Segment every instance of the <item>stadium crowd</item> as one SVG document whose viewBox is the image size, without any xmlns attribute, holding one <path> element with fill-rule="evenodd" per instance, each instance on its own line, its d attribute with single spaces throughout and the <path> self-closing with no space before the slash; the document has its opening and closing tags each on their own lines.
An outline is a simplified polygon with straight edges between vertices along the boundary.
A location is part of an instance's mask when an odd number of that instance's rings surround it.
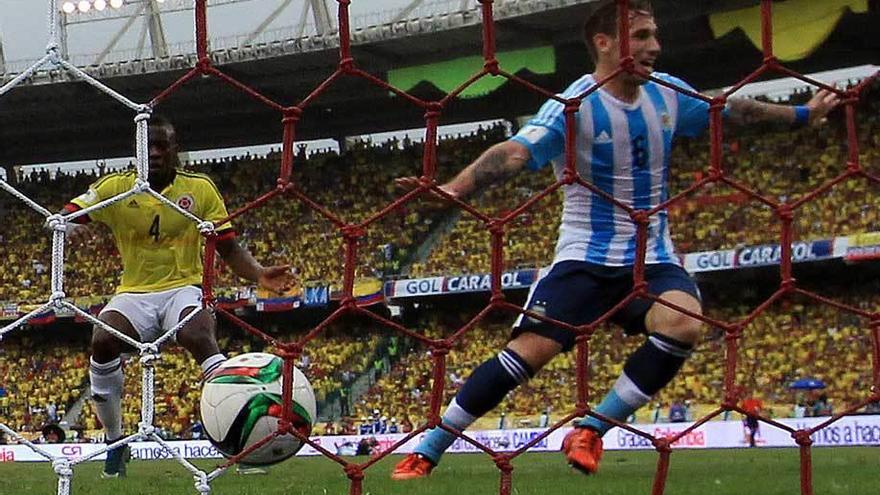
<svg viewBox="0 0 880 495">
<path fill-rule="evenodd" d="M 412 276 L 489 272 L 489 243 L 486 225 L 468 213 L 436 211 L 414 199 L 368 227 L 359 244 L 357 278 L 381 278 L 405 271 Z M 730 177 L 777 201 L 794 200 L 846 171 L 846 153 L 844 123 L 837 117 L 829 126 L 788 131 L 761 128 L 731 130 L 725 145 L 724 166 Z M 294 169 L 294 184 L 314 201 L 352 225 L 365 220 L 401 195 L 392 185 L 395 177 L 419 174 L 421 167 L 422 143 L 393 139 L 377 144 L 364 140 L 352 141 L 344 152 L 297 153 Z M 338 227 L 296 198 L 283 196 L 235 221 L 240 236 L 259 260 L 271 263 L 292 260 L 301 282 L 340 284 L 345 249 Z M 680 253 L 776 242 L 779 222 L 770 208 L 725 185 L 711 184 L 670 208 L 671 233 Z M 14 197 L 0 194 L 0 206 L 10 212 L 0 247 L 0 256 L 9 261 L 0 266 L 0 300 L 28 303 L 46 301 L 49 287 L 50 241 L 39 216 Z M 871 185 L 862 180 L 847 180 L 801 207 L 795 214 L 795 239 L 809 240 L 874 230 L 880 217 L 866 200 Z M 556 190 L 514 219 L 507 228 L 505 242 L 505 264 L 507 268 L 544 266 L 552 257 L 561 209 L 561 190 Z M 232 212 L 275 187 L 281 157 L 277 152 L 264 157 L 249 155 L 191 163 L 186 167 L 212 176 Z M 67 294 L 74 297 L 111 294 L 119 274 L 119 257 L 108 234 L 90 245 L 69 251 L 65 273 Z M 31 173 L 16 186 L 51 211 L 58 211 L 68 199 L 82 192 L 103 170 L 69 174 Z M 473 200 L 479 210 L 491 216 L 503 216 L 553 183 L 548 170 L 541 173 L 523 174 Z M 508 130 L 497 125 L 466 135 L 441 140 L 438 149 L 438 177 L 443 180 L 476 156 L 488 145 L 504 138 Z M 704 136 L 675 147 L 669 189 L 674 195 L 708 173 L 709 145 Z M 862 164 L 872 171 L 880 159 L 880 100 L 873 91 L 858 119 Z M 425 258 L 416 252 L 437 222 L 447 214 L 460 215 L 453 230 L 436 243 Z M 241 283 L 221 266 L 218 286 L 235 286 Z"/>
<path fill-rule="evenodd" d="M 86 348 L 73 342 L 59 339 L 50 332 L 34 332 L 38 335 L 32 335 L 4 343 L 0 348 L 0 421 L 13 429 L 23 432 L 39 432 L 43 425 L 59 421 L 87 387 L 88 355 Z"/>
<path fill-rule="evenodd" d="M 833 406 L 849 404 L 864 394 L 867 372 L 841 363 L 870 363 L 864 328 L 848 316 L 806 302 L 773 306 L 745 330 L 740 377 L 761 377 L 752 385 L 768 403 L 792 403 L 797 399 L 785 396 L 785 383 L 800 376 L 817 375 L 828 384 L 827 397 Z M 357 277 L 380 278 L 405 271 L 414 276 L 456 273 L 484 273 L 489 271 L 489 238 L 484 224 L 467 213 L 431 210 L 415 199 L 370 226 L 359 244 Z M 733 178 L 780 202 L 797 197 L 845 172 L 847 155 L 842 122 L 836 117 L 829 126 L 789 131 L 758 129 L 732 131 L 725 146 L 725 168 Z M 393 186 L 394 177 L 420 174 L 422 145 L 409 139 L 375 144 L 363 140 L 350 143 L 343 152 L 297 153 L 293 178 L 298 189 L 348 223 L 361 222 L 401 195 Z M 88 346 L 31 345 L 30 341 L 0 345 L 0 421 L 22 431 L 38 429 L 52 415 L 60 418 L 84 390 Z M 283 196 L 235 221 L 236 229 L 258 259 L 268 263 L 292 261 L 303 283 L 319 281 L 338 285 L 342 279 L 343 241 L 337 227 L 295 197 Z M 779 234 L 771 211 L 731 189 L 716 185 L 701 190 L 670 210 L 673 238 L 681 253 L 774 242 Z M 0 302 L 45 303 L 49 293 L 50 241 L 41 216 L 11 195 L 0 194 L 0 210 L 7 212 L 0 238 Z M 424 348 L 414 347 L 354 405 L 353 418 L 372 417 L 377 409 L 390 419 L 417 425 L 425 416 L 431 375 Z M 796 238 L 806 240 L 877 230 L 878 210 L 868 201 L 871 184 L 849 179 L 800 208 L 795 217 Z M 561 192 L 555 191 L 513 220 L 506 234 L 505 261 L 507 268 L 544 266 L 551 259 L 558 226 Z M 216 182 L 231 212 L 274 187 L 280 160 L 278 153 L 189 163 L 188 168 L 209 174 Z M 376 340 L 339 333 L 310 345 L 303 367 L 320 397 L 344 387 L 343 369 L 355 374 L 369 366 Z M 157 420 L 163 429 L 177 436 L 192 426 L 197 399 L 198 368 L 184 352 L 167 352 L 157 374 Z M 66 251 L 65 288 L 69 297 L 93 297 L 111 294 L 120 274 L 119 257 L 108 234 L 89 245 Z M 540 374 L 501 405 L 510 417 L 534 415 L 549 408 L 552 413 L 566 413 L 574 403 L 573 354 L 559 356 Z M 657 401 L 718 404 L 721 392 L 723 336 L 711 331 L 679 377 Z M 499 348 L 508 334 L 510 321 L 482 325 L 465 336 L 448 359 L 447 395 L 454 393 L 472 368 Z M 106 171 L 100 169 L 69 174 L 32 173 L 19 178 L 16 188 L 53 212 Z M 602 395 L 636 341 L 604 330 L 593 337 L 591 363 L 591 395 Z M 498 124 L 465 136 L 441 140 L 438 150 L 438 178 L 445 179 L 508 132 Z M 504 215 L 553 182 L 547 173 L 525 174 L 474 199 L 479 210 L 494 217 Z M 698 139 L 676 147 L 670 189 L 677 193 L 705 175 L 708 162 L 708 143 Z M 880 158 L 880 101 L 875 90 L 858 118 L 862 165 L 875 172 Z M 125 401 L 125 424 L 130 427 L 139 421 L 139 365 L 126 368 L 127 383 L 134 385 Z M 427 257 L 419 259 L 419 248 L 448 213 L 460 215 L 453 230 L 436 243 Z M 462 324 L 459 319 L 426 314 L 419 325 L 439 335 Z M 746 307 L 723 305 L 708 308 L 709 315 L 726 321 L 744 316 Z M 232 339 L 220 347 L 246 352 L 253 344 Z M 80 419 L 87 430 L 98 426 L 87 404 Z M 846 296 L 850 302 L 877 306 L 877 297 Z M 239 284 L 222 266 L 219 287 Z"/>
</svg>

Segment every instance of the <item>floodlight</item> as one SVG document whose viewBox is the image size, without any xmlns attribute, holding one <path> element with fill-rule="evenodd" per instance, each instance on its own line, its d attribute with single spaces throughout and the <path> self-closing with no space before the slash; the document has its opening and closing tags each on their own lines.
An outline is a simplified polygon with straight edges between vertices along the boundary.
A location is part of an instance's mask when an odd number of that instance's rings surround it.
<svg viewBox="0 0 880 495">
<path fill-rule="evenodd" d="M 63 3 L 62 7 L 62 11 L 67 14 L 71 14 L 75 11 L 76 7 L 74 3 L 70 1 L 67 1 Z"/>
<path fill-rule="evenodd" d="M 93 7 L 98 11 L 102 11 L 106 8 L 107 4 L 106 0 L 94 0 Z"/>
<path fill-rule="evenodd" d="M 89 11 L 91 7 L 90 1 L 86 0 L 80 0 L 77 5 L 77 7 L 80 12 L 85 13 Z"/>
<path fill-rule="evenodd" d="M 123 4 L 123 0 L 110 0 L 110 6 L 115 9 L 117 9 L 121 8 Z"/>
</svg>

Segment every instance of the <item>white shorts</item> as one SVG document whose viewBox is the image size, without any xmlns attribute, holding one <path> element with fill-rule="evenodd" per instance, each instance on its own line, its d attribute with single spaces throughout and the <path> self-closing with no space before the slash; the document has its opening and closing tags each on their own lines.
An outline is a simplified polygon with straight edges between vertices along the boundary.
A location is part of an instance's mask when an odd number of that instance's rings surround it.
<svg viewBox="0 0 880 495">
<path fill-rule="evenodd" d="M 126 293 L 115 295 L 101 311 L 99 316 L 109 311 L 115 311 L 127 318 L 139 335 L 141 342 L 152 342 L 159 338 L 162 334 L 177 325 L 181 320 L 180 315 L 183 310 L 193 307 L 201 308 L 202 292 L 197 286 L 186 286 L 159 292 L 147 293 Z"/>
</svg>

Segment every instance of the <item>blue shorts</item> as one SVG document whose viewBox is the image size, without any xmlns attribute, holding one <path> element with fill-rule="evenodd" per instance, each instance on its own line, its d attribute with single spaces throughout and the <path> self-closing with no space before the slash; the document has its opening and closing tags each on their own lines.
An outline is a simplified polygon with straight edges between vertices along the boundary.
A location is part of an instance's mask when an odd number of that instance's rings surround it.
<svg viewBox="0 0 880 495">
<path fill-rule="evenodd" d="M 633 290 L 633 275 L 631 266 L 613 267 L 573 260 L 559 262 L 553 266 L 548 274 L 539 280 L 532 290 L 524 308 L 558 321 L 577 326 L 591 323 L 606 313 L 628 295 Z M 645 278 L 648 285 L 647 292 L 658 295 L 671 290 L 683 291 L 700 300 L 699 290 L 690 275 L 680 266 L 669 263 L 645 265 Z M 564 350 L 572 350 L 577 335 L 566 329 L 522 315 L 515 324 L 513 330 L 514 337 L 525 331 L 550 338 L 562 345 Z M 629 336 L 646 332 L 645 317 L 654 301 L 637 297 L 609 319 L 622 327 Z"/>
</svg>

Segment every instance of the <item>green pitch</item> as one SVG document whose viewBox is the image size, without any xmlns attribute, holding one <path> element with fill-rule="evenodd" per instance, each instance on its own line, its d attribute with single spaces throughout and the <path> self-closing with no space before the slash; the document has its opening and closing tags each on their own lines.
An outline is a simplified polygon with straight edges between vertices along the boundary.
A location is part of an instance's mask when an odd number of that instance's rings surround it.
<svg viewBox="0 0 880 495">
<path fill-rule="evenodd" d="M 745 450 L 681 451 L 673 452 L 666 495 L 737 495 L 757 493 L 764 495 L 799 494 L 799 455 L 796 449 L 755 449 Z M 649 494 L 658 456 L 650 452 L 607 452 L 598 476 L 587 477 L 570 470 L 559 453 L 526 454 L 513 462 L 514 495 L 620 495 Z M 370 468 L 364 481 L 363 495 L 445 495 L 498 494 L 499 473 L 488 457 L 475 454 L 447 456 L 429 479 L 393 483 L 388 478 L 391 467 L 403 457 L 395 455 Z M 335 463 L 322 458 L 296 458 L 271 468 L 268 475 L 238 475 L 230 470 L 212 483 L 212 495 L 344 495 L 349 493 L 349 482 Z M 74 472 L 72 495 L 115 495 L 196 494 L 191 476 L 180 465 L 170 461 L 132 461 L 128 467 L 128 479 L 99 480 L 101 464 L 93 461 L 77 467 Z M 880 493 L 880 448 L 820 448 L 813 451 L 814 494 L 866 495 Z M 0 494 L 48 495 L 57 493 L 56 479 L 48 463 L 0 464 Z M 216 463 L 199 462 L 201 469 L 211 469 Z M 367 458 L 354 458 L 363 463 Z"/>
</svg>

